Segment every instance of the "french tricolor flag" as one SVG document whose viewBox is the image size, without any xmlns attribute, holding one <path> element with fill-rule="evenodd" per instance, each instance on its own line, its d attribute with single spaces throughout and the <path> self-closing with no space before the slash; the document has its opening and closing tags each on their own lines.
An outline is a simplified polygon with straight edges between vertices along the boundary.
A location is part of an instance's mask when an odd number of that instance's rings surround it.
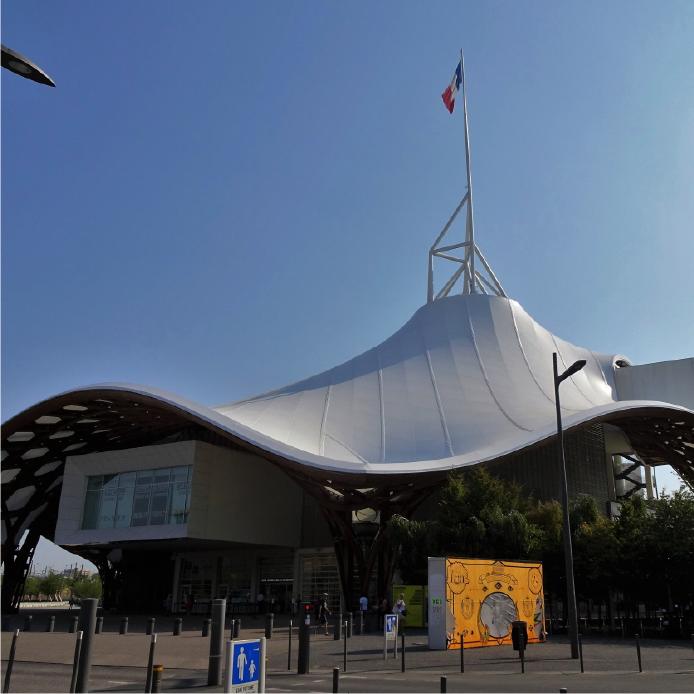
<svg viewBox="0 0 694 694">
<path fill-rule="evenodd" d="M 453 113 L 455 103 L 455 99 L 460 87 L 462 80 L 462 64 L 459 62 L 452 80 L 450 84 L 442 95 L 443 102 L 450 113 Z"/>
</svg>

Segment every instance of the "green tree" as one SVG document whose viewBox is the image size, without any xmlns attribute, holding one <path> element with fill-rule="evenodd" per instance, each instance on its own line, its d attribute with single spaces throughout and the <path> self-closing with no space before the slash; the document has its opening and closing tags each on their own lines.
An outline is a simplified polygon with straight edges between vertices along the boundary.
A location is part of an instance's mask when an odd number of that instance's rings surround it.
<svg viewBox="0 0 694 694">
<path fill-rule="evenodd" d="M 24 595 L 35 597 L 39 596 L 40 590 L 40 579 L 31 576 L 26 579 L 24 590 Z"/>
<path fill-rule="evenodd" d="M 524 513 L 533 507 L 533 502 L 523 494 L 521 487 L 515 484 L 505 484 L 481 467 L 467 472 L 452 474 L 442 490 L 437 520 L 421 522 L 408 521 L 396 516 L 388 523 L 388 531 L 391 541 L 400 548 L 397 566 L 407 583 L 426 583 L 428 569 L 427 556 L 464 556 L 482 558 L 524 559 L 530 556 L 541 534 L 527 520 Z"/>
<path fill-rule="evenodd" d="M 78 575 L 70 581 L 69 588 L 73 596 L 80 599 L 94 598 L 99 599 L 102 595 L 102 584 L 99 575 L 95 574 L 88 576 L 78 573 Z"/>
<path fill-rule="evenodd" d="M 49 570 L 46 576 L 40 579 L 39 586 L 39 590 L 41 594 L 48 598 L 54 597 L 60 594 L 65 584 L 63 576 L 50 570 Z"/>
</svg>

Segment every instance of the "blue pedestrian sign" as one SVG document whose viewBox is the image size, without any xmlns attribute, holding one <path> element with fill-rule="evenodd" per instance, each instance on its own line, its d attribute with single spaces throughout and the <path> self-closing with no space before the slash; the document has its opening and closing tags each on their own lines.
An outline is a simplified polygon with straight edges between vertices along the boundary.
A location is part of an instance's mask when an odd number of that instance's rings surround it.
<svg viewBox="0 0 694 694">
<path fill-rule="evenodd" d="M 397 633 L 397 620 L 398 616 L 394 614 L 386 615 L 385 622 L 385 635 L 387 640 L 395 638 Z"/>
<path fill-rule="evenodd" d="M 261 667 L 260 640 L 232 641 L 230 662 L 232 675 L 230 692 L 241 692 L 246 693 L 259 692 L 260 672 Z"/>
</svg>

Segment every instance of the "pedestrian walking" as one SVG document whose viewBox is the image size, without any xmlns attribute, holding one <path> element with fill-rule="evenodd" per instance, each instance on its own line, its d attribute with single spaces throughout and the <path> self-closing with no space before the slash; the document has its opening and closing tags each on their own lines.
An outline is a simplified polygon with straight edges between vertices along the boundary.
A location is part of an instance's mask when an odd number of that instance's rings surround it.
<svg viewBox="0 0 694 694">
<path fill-rule="evenodd" d="M 392 613 L 397 615 L 398 633 L 405 634 L 406 619 L 407 613 L 406 606 L 404 598 L 404 593 L 401 593 L 399 598 L 393 607 Z"/>
<path fill-rule="evenodd" d="M 328 608 L 328 593 L 324 593 L 323 600 L 321 601 L 319 622 L 325 625 L 325 635 L 329 635 L 328 628 L 328 615 L 332 614 Z"/>
</svg>

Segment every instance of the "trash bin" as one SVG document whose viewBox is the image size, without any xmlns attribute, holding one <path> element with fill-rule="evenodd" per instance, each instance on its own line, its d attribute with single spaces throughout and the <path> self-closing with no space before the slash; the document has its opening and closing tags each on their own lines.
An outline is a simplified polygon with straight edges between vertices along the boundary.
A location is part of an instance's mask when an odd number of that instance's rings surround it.
<svg viewBox="0 0 694 694">
<path fill-rule="evenodd" d="M 512 624 L 512 629 L 511 633 L 513 646 L 514 651 L 519 651 L 521 634 L 523 639 L 523 650 L 527 650 L 528 637 L 527 622 L 523 621 L 514 621 Z"/>
</svg>

